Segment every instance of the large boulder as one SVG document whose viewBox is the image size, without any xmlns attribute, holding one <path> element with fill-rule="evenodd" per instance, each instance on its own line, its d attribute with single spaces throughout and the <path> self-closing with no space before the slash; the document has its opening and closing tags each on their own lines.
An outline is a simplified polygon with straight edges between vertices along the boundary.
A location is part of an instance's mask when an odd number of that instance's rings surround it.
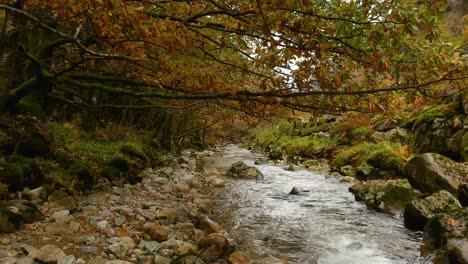
<svg viewBox="0 0 468 264">
<path fill-rule="evenodd" d="M 350 187 L 349 190 L 354 193 L 356 201 L 364 201 L 368 207 L 382 212 L 394 214 L 399 214 L 405 207 L 410 202 L 418 198 L 420 194 L 417 190 L 413 189 L 407 179 L 395 179 L 393 180 L 373 180 L 357 184 Z"/>
<path fill-rule="evenodd" d="M 461 184 L 468 182 L 468 165 L 463 163 L 458 163 L 448 158 L 438 154 L 432 153 L 424 153 L 426 154 L 419 155 L 411 159 L 406 166 L 406 176 L 412 185 L 424 192 L 433 193 L 442 190 L 446 190 L 455 195 L 456 195 Z"/>
<path fill-rule="evenodd" d="M 233 177 L 237 178 L 248 179 L 255 179 L 260 180 L 264 177 L 262 173 L 256 168 L 248 165 L 241 161 L 234 163 L 231 167 L 229 171 Z"/>
<path fill-rule="evenodd" d="M 445 214 L 440 214 L 430 219 L 424 229 L 424 236 L 421 251 L 423 256 L 433 254 L 433 264 L 439 264 L 453 263 L 460 264 L 468 264 L 468 240 L 467 236 L 468 232 L 468 208 L 464 207 Z"/>
<path fill-rule="evenodd" d="M 455 151 L 451 148 L 449 139 L 453 137 L 463 127 L 460 122 L 465 117 L 459 101 L 455 101 L 450 103 L 437 106 L 421 111 L 413 121 L 412 127 L 413 129 L 412 148 L 417 153 L 425 153 L 429 152 L 438 153 L 452 158 L 456 160 L 460 160 L 460 152 Z"/>
<path fill-rule="evenodd" d="M 444 190 L 442 190 L 427 197 L 423 199 L 418 199 L 413 201 L 406 206 L 404 213 L 404 222 L 406 227 L 415 230 L 423 230 L 424 227 L 429 219 L 435 216 L 436 214 L 448 212 L 461 208 L 459 201 L 450 193 Z"/>
</svg>

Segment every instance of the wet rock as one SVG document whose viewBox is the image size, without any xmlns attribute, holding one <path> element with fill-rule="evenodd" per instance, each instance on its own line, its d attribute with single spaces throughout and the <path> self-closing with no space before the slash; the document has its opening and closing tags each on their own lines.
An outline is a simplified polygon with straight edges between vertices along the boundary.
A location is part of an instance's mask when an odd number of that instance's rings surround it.
<svg viewBox="0 0 468 264">
<path fill-rule="evenodd" d="M 468 232 L 468 208 L 464 207 L 445 214 L 440 214 L 433 217 L 429 220 L 424 229 L 424 235 L 421 252 L 423 256 L 430 254 L 435 254 L 435 264 L 450 263 L 464 264 L 468 263 L 468 240 L 466 236 Z"/>
<path fill-rule="evenodd" d="M 413 201 L 406 206 L 404 213 L 404 222 L 406 227 L 415 230 L 422 230 L 426 224 L 428 220 L 437 214 L 447 212 L 461 208 L 459 201 L 450 193 L 444 190 L 433 194 L 423 199 L 418 199 Z"/>
<path fill-rule="evenodd" d="M 229 263 L 236 264 L 249 264 L 251 263 L 251 259 L 248 255 L 241 251 L 235 251 L 230 255 L 228 259 Z"/>
<path fill-rule="evenodd" d="M 234 178 L 250 179 L 263 180 L 264 178 L 263 174 L 256 168 L 248 165 L 241 161 L 234 163 L 231 167 L 229 171 Z"/>
<path fill-rule="evenodd" d="M 207 215 L 203 214 L 198 214 L 194 216 L 193 216 L 195 224 L 195 226 L 199 229 L 203 230 L 209 234 L 214 233 L 223 233 L 224 229 L 217 223 L 209 218 Z"/>
<path fill-rule="evenodd" d="M 448 158 L 438 154 L 432 153 L 426 153 L 415 157 L 409 161 L 406 167 L 406 176 L 413 186 L 424 192 L 433 193 L 442 190 L 446 190 L 455 195 L 456 195 L 461 184 L 468 182 L 468 165 L 466 164 L 455 162 Z"/>
<path fill-rule="evenodd" d="M 173 251 L 178 255 L 182 255 L 193 254 L 197 252 L 198 250 L 197 246 L 185 241 L 173 239 L 169 239 L 161 244 L 161 249 L 168 249 Z"/>
<path fill-rule="evenodd" d="M 419 192 L 412 188 L 407 179 L 397 179 L 388 181 L 380 180 L 373 180 L 357 184 L 348 189 L 353 192 L 357 201 L 364 201 L 368 207 L 382 212 L 394 214 L 398 214 L 403 211 L 407 204 L 420 196 Z"/>
<path fill-rule="evenodd" d="M 30 253 L 29 257 L 38 262 L 45 263 L 55 263 L 63 261 L 67 256 L 62 249 L 61 249 L 54 245 L 47 245 L 45 246 L 44 246 L 40 249 Z"/>
<path fill-rule="evenodd" d="M 289 194 L 294 195 L 300 194 L 302 191 L 299 187 L 294 186 L 289 193 Z"/>
<path fill-rule="evenodd" d="M 201 250 L 198 255 L 206 262 L 211 262 L 219 258 L 228 253 L 230 247 L 230 243 L 228 239 L 224 235 L 220 233 L 213 233 L 203 238 L 198 241 L 197 245 Z"/>
<path fill-rule="evenodd" d="M 149 224 L 146 228 L 146 234 L 148 234 L 151 239 L 156 241 L 161 242 L 166 241 L 168 238 L 168 230 L 167 226 L 156 224 Z"/>
</svg>

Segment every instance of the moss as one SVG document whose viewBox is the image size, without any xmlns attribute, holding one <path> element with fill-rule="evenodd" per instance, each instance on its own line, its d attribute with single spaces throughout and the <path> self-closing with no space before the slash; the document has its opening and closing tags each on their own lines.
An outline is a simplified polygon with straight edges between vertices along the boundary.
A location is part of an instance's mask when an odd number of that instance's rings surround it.
<svg viewBox="0 0 468 264">
<path fill-rule="evenodd" d="M 365 126 L 363 127 L 361 127 L 355 128 L 348 133 L 347 135 L 348 141 L 355 144 L 363 141 L 366 140 L 369 135 L 373 132 L 369 127 Z"/>
<path fill-rule="evenodd" d="M 129 144 L 125 144 L 119 147 L 120 151 L 121 152 L 128 155 L 128 156 L 133 157 L 145 162 L 148 161 L 148 158 L 144 152 L 138 147 L 134 145 Z"/>
<path fill-rule="evenodd" d="M 316 136 L 296 137 L 291 138 L 287 137 L 282 137 L 278 143 L 285 152 L 288 157 L 298 156 L 315 158 L 327 156 L 328 152 L 334 148 L 337 144 L 337 140 L 319 136 L 315 135 Z"/>
<path fill-rule="evenodd" d="M 374 178 L 387 175 L 388 176 L 402 176 L 406 162 L 404 155 L 406 154 L 401 150 L 405 147 L 397 143 L 389 142 L 384 142 L 374 143 L 364 142 L 359 144 L 341 149 L 338 153 L 333 161 L 332 165 L 337 168 L 347 165 L 351 165 L 362 171 L 369 171 L 373 168 L 378 169 L 379 171 L 383 171 L 387 172 L 383 174 L 373 171 Z"/>
<path fill-rule="evenodd" d="M 405 127 L 412 127 L 413 130 L 419 126 L 423 123 L 428 122 L 432 122 L 435 118 L 439 117 L 443 118 L 446 117 L 450 117 L 455 115 L 458 113 L 462 112 L 459 102 L 451 102 L 451 103 L 440 105 L 428 107 L 421 111 L 417 112 L 405 123 Z"/>
</svg>

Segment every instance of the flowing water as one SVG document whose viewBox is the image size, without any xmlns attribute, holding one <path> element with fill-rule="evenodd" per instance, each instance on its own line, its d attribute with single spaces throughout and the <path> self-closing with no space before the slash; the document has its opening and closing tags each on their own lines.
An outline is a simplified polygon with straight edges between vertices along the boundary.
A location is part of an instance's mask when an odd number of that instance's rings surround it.
<svg viewBox="0 0 468 264">
<path fill-rule="evenodd" d="M 421 235 L 405 229 L 401 218 L 368 210 L 364 204 L 355 201 L 353 195 L 347 191 L 350 184 L 342 183 L 336 178 L 304 170 L 294 171 L 283 170 L 284 165 L 265 164 L 256 166 L 265 176 L 265 181 L 239 180 L 233 181 L 222 190 L 219 210 L 223 216 L 219 220 L 228 228 L 228 232 L 248 251 L 250 249 L 265 256 L 279 256 L 288 259 L 288 263 L 321 264 L 389 264 L 424 263 L 419 257 L 419 250 Z M 250 165 L 260 156 L 230 144 L 213 161 L 215 167 L 226 169 L 233 163 L 241 160 Z M 287 195 L 294 185 L 309 191 L 298 195 Z"/>
</svg>

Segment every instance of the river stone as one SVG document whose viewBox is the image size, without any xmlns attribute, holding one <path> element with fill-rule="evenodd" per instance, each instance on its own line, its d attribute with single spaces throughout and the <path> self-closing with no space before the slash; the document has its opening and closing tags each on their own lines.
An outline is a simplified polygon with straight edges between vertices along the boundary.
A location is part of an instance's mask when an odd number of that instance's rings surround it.
<svg viewBox="0 0 468 264">
<path fill-rule="evenodd" d="M 413 200 L 418 198 L 420 194 L 418 191 L 412 188 L 407 179 L 395 179 L 391 180 L 373 180 L 357 184 L 350 187 L 349 190 L 353 192 L 357 201 L 364 201 L 368 207 L 382 212 L 394 214 L 399 214 L 405 207 L 409 203 Z"/>
<path fill-rule="evenodd" d="M 250 179 L 263 180 L 264 177 L 262 173 L 256 168 L 248 165 L 241 161 L 240 161 L 233 164 L 232 165 L 229 171 L 231 175 L 235 178 Z"/>
<path fill-rule="evenodd" d="M 168 238 L 168 229 L 166 226 L 157 224 L 148 224 L 146 228 L 146 234 L 148 234 L 151 239 L 156 241 L 161 242 L 166 241 Z"/>
<path fill-rule="evenodd" d="M 432 153 L 424 153 L 426 154 L 419 155 L 413 158 L 407 163 L 406 170 L 406 176 L 412 185 L 424 192 L 433 193 L 442 190 L 446 190 L 457 196 L 457 192 L 461 184 L 468 182 L 468 164 L 459 163 L 455 162 L 448 158 L 438 154 Z"/>
<path fill-rule="evenodd" d="M 228 239 L 224 235 L 220 233 L 214 233 L 202 238 L 198 241 L 197 246 L 201 249 L 198 254 L 205 261 L 210 263 L 219 258 L 227 253 L 230 247 L 230 243 Z"/>
<path fill-rule="evenodd" d="M 120 260 L 110 260 L 112 261 L 108 261 L 104 264 L 132 264 L 131 262 Z"/>
<path fill-rule="evenodd" d="M 143 249 L 149 252 L 149 253 L 153 253 L 159 250 L 160 246 L 161 247 L 159 242 L 155 241 L 143 241 L 145 240 L 141 241 L 139 245 L 138 244 L 138 248 Z"/>
<path fill-rule="evenodd" d="M 154 263 L 161 264 L 171 264 L 172 260 L 173 259 L 162 256 L 158 255 L 155 255 L 154 259 Z"/>
<path fill-rule="evenodd" d="M 456 209 L 461 208 L 459 201 L 450 193 L 446 191 L 442 190 L 427 197 L 423 199 L 418 199 L 413 201 L 406 206 L 404 213 L 404 222 L 406 227 L 415 230 L 422 230 L 426 224 L 429 219 L 437 214 L 451 211 Z"/>
<path fill-rule="evenodd" d="M 302 191 L 299 187 L 295 186 L 294 186 L 289 193 L 289 194 L 294 195 L 300 194 Z"/>
<path fill-rule="evenodd" d="M 44 246 L 40 249 L 30 253 L 29 256 L 30 257 L 36 261 L 40 262 L 49 263 L 56 263 L 64 260 L 67 256 L 62 249 L 61 249 L 54 245 L 47 245 L 45 246 Z"/>
<path fill-rule="evenodd" d="M 161 244 L 161 249 L 168 249 L 173 251 L 178 255 L 182 255 L 193 254 L 197 252 L 198 250 L 197 246 L 187 242 L 180 240 L 173 239 L 169 239 Z"/>
<path fill-rule="evenodd" d="M 72 221 L 68 222 L 70 223 L 60 222 L 55 222 L 48 224 L 45 226 L 45 230 L 48 234 L 55 235 L 61 235 L 70 234 L 78 231 L 79 230 L 80 224 L 76 222 Z"/>
<path fill-rule="evenodd" d="M 249 256 L 243 252 L 241 251 L 235 251 L 230 255 L 228 259 L 230 263 L 246 264 L 251 263 L 251 260 Z"/>
<path fill-rule="evenodd" d="M 49 204 L 48 206 L 49 208 L 49 212 L 56 212 L 64 210 L 74 211 L 77 207 L 77 205 L 74 197 L 61 190 L 58 190 L 54 192 L 48 197 Z"/>
<path fill-rule="evenodd" d="M 435 259 L 434 264 L 443 264 L 447 263 L 466 264 L 468 263 L 468 239 L 466 235 L 468 234 L 468 207 L 464 207 L 444 214 L 439 214 L 431 218 L 426 225 L 424 229 L 424 236 L 421 251 L 423 256 L 433 254 Z"/>
</svg>

